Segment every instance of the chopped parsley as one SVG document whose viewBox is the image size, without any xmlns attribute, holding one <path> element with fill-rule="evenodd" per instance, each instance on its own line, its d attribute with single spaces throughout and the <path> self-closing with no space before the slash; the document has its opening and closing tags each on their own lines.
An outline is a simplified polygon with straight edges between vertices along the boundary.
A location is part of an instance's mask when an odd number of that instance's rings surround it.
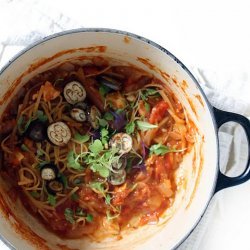
<svg viewBox="0 0 250 250">
<path fill-rule="evenodd" d="M 125 128 L 127 134 L 133 134 L 135 129 L 135 123 L 136 122 L 132 121 L 126 125 Z"/>
<path fill-rule="evenodd" d="M 66 221 L 71 222 L 69 223 L 74 224 L 75 223 L 74 214 L 73 210 L 69 208 L 66 208 L 64 212 L 64 214 Z"/>
<path fill-rule="evenodd" d="M 48 203 L 52 206 L 55 206 L 56 204 L 56 197 L 54 195 L 48 194 L 48 198 L 47 199 Z"/>
<path fill-rule="evenodd" d="M 92 222 L 93 220 L 93 215 L 91 214 L 87 214 L 86 219 L 87 222 Z"/>
</svg>

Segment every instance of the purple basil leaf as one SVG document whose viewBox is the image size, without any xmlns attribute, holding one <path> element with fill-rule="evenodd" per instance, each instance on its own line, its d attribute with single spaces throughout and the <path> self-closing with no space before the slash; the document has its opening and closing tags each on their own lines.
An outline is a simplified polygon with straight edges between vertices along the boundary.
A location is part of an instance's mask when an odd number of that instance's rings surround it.
<svg viewBox="0 0 250 250">
<path fill-rule="evenodd" d="M 142 150 L 142 154 L 143 160 L 145 160 L 147 156 L 148 156 L 150 151 L 149 150 L 149 149 L 142 140 L 141 144 Z"/>
<path fill-rule="evenodd" d="M 144 162 L 141 163 L 133 166 L 132 169 L 138 169 L 142 171 L 146 171 L 146 166 Z"/>
<path fill-rule="evenodd" d="M 123 110 L 121 113 L 117 114 L 116 112 L 112 111 L 111 112 L 115 119 L 114 118 L 113 125 L 113 129 L 117 131 L 118 132 L 120 132 L 125 126 L 127 122 L 126 118 L 126 114 Z"/>
<path fill-rule="evenodd" d="M 101 138 L 101 134 L 100 131 L 96 130 L 92 131 L 90 131 L 91 137 L 92 135 L 93 140 L 100 139 Z"/>
</svg>

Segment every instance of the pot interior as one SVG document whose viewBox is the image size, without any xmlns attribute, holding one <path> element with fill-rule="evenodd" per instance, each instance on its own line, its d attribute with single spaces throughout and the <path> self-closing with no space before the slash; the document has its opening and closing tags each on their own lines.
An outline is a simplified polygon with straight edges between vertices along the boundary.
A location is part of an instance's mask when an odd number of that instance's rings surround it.
<svg viewBox="0 0 250 250">
<path fill-rule="evenodd" d="M 71 240 L 63 240 L 47 230 L 21 206 L 19 199 L 14 203 L 7 194 L 8 187 L 8 180 L 1 179 L 0 195 L 1 211 L 1 223 L 0 234 L 17 249 L 61 249 L 65 246 L 74 249 L 171 249 L 181 242 L 190 232 L 200 219 L 211 197 L 216 179 L 217 171 L 218 152 L 216 131 L 212 115 L 206 100 L 202 94 L 194 79 L 182 64 L 168 52 L 148 40 L 129 34 L 120 32 L 104 30 L 76 30 L 49 37 L 40 43 L 33 46 L 19 55 L 7 66 L 3 69 L 0 75 L 0 116 L 11 99 L 27 81 L 37 74 L 66 61 L 79 62 L 93 56 L 102 56 L 110 59 L 112 64 L 131 64 L 150 72 L 171 88 L 182 104 L 190 120 L 195 124 L 199 131 L 197 135 L 194 149 L 186 155 L 176 176 L 178 187 L 177 195 L 173 206 L 167 210 L 164 216 L 158 225 L 145 226 L 130 232 L 126 232 L 121 240 L 111 239 L 98 243 L 87 239 Z"/>
</svg>

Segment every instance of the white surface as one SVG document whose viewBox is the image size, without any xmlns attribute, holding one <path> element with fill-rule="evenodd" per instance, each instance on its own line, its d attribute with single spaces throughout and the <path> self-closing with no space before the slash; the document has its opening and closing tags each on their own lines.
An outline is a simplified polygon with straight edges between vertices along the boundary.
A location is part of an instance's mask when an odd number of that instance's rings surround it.
<svg viewBox="0 0 250 250">
<path fill-rule="evenodd" d="M 4 45 L 4 50 L 0 47 L 0 65 L 8 61 L 13 54 L 27 44 L 48 34 L 70 28 L 85 27 L 103 27 L 116 28 L 133 32 L 146 37 L 160 44 L 169 50 L 190 67 L 199 79 L 211 102 L 218 107 L 250 116 L 250 75 L 249 71 L 250 65 L 250 30 L 248 26 L 250 21 L 248 1 L 192 1 L 134 1 L 130 0 L 124 1 L 77 1 L 65 2 L 57 0 L 31 1 L 26 0 L 14 1 L 0 0 L 0 44 Z M 246 184 L 220 192 L 212 200 L 204 218 L 196 229 L 180 249 L 213 249 L 250 249 L 248 238 L 250 221 L 250 181 Z M 222 138 L 224 147 L 221 148 L 223 157 L 224 168 L 228 168 L 230 172 L 236 172 L 238 167 L 243 167 L 243 162 L 245 145 L 240 136 L 233 140 L 232 135 L 237 129 L 232 131 L 225 129 Z M 232 149 L 235 159 L 229 153 Z M 8 249 L 1 244 L 0 249 Z M 230 156 L 231 164 L 227 165 Z M 18 46 L 12 49 L 11 45 Z"/>
</svg>

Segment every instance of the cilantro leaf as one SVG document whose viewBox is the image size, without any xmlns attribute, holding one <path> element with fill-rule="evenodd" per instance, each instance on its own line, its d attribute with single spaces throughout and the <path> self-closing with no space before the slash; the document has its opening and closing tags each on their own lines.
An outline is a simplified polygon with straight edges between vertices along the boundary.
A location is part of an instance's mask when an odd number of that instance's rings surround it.
<svg viewBox="0 0 250 250">
<path fill-rule="evenodd" d="M 152 88 L 148 88 L 144 90 L 144 94 L 147 96 L 158 95 L 159 94 L 158 90 Z"/>
<path fill-rule="evenodd" d="M 78 170 L 82 170 L 83 168 L 77 160 L 76 155 L 72 149 L 68 154 L 67 157 L 68 166 L 74 169 Z"/>
<path fill-rule="evenodd" d="M 102 182 L 91 182 L 89 185 L 92 190 L 93 188 L 94 192 L 96 190 L 101 193 L 104 193 L 104 189 L 103 184 Z"/>
<path fill-rule="evenodd" d="M 105 203 L 108 205 L 110 205 L 111 201 L 111 197 L 108 193 L 105 198 Z"/>
<path fill-rule="evenodd" d="M 154 144 L 156 145 L 152 145 L 150 148 L 150 154 L 163 155 L 167 154 L 165 153 L 174 152 L 181 152 L 185 150 L 185 149 L 178 150 L 174 149 L 171 149 L 167 146 L 160 144 Z"/>
<path fill-rule="evenodd" d="M 56 197 L 54 195 L 48 194 L 48 198 L 47 199 L 48 203 L 52 206 L 55 206 L 56 204 Z"/>
<path fill-rule="evenodd" d="M 18 130 L 21 135 L 24 133 L 25 133 L 29 126 L 32 121 L 32 118 L 29 118 L 26 122 L 24 117 L 22 114 L 17 121 L 17 126 Z"/>
<path fill-rule="evenodd" d="M 143 131 L 146 131 L 150 129 L 156 128 L 159 126 L 157 125 L 148 123 L 148 122 L 141 121 L 137 121 L 136 123 L 139 129 Z"/>
<path fill-rule="evenodd" d="M 110 121 L 114 120 L 114 117 L 113 116 L 110 112 L 106 112 L 103 117 L 104 117 L 105 120 Z"/>
<path fill-rule="evenodd" d="M 108 177 L 110 173 L 109 169 L 100 164 L 96 164 L 94 165 L 93 165 L 90 167 L 93 172 L 98 172 L 100 176 L 105 177 L 103 178 L 107 178 Z"/>
<path fill-rule="evenodd" d="M 99 125 L 102 127 L 104 127 L 108 126 L 108 122 L 104 119 L 100 118 L 97 120 L 99 121 Z"/>
<path fill-rule="evenodd" d="M 85 143 L 85 142 L 89 141 L 90 137 L 88 134 L 82 135 L 78 133 L 77 132 L 74 136 L 74 138 L 77 142 L 81 143 Z"/>
<path fill-rule="evenodd" d="M 89 146 L 89 150 L 93 153 L 95 154 L 99 154 L 103 149 L 103 147 L 102 143 L 98 138 L 97 140 L 93 140 L 95 141 Z"/>
<path fill-rule="evenodd" d="M 109 136 L 108 137 L 109 132 L 106 128 L 102 128 L 101 131 L 101 140 L 103 145 L 104 145 L 108 144 Z"/>
<path fill-rule="evenodd" d="M 91 214 L 87 214 L 86 219 L 87 222 L 92 222 L 93 220 L 93 215 Z"/>
<path fill-rule="evenodd" d="M 127 134 L 131 134 L 134 133 L 135 127 L 135 123 L 136 122 L 132 121 L 126 125 L 125 128 Z"/>
<path fill-rule="evenodd" d="M 69 223 L 74 224 L 75 222 L 74 217 L 74 213 L 72 209 L 68 208 L 66 208 L 64 212 L 64 214 L 66 221 L 71 222 Z"/>
</svg>

